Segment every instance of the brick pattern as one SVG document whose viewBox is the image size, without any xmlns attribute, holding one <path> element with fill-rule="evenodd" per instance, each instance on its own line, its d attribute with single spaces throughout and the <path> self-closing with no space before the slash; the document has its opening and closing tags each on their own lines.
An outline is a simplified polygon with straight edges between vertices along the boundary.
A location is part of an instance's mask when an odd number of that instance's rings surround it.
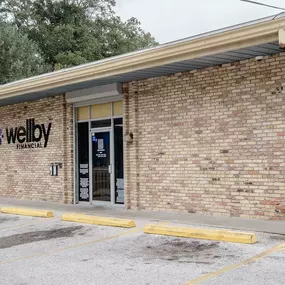
<svg viewBox="0 0 285 285">
<path fill-rule="evenodd" d="M 285 52 L 271 57 L 266 57 L 260 61 L 253 59 L 220 66 L 128 83 L 124 85 L 124 99 L 125 133 L 133 133 L 135 140 L 131 143 L 125 142 L 125 177 L 126 207 L 136 209 L 161 210 L 205 214 L 260 218 L 265 219 L 285 219 L 285 68 Z"/>
<path fill-rule="evenodd" d="M 0 147 L 0 155 L 1 159 L 0 168 L 0 196 L 21 199 L 25 199 L 51 201 L 65 203 L 73 203 L 73 156 L 72 152 L 73 146 L 73 127 L 72 123 L 73 115 L 73 110 L 72 105 L 65 102 L 65 95 L 57 96 L 24 103 L 0 107 L 0 127 L 3 131 L 4 138 Z M 35 118 L 35 123 L 44 124 L 52 123 L 51 131 L 47 148 L 35 149 L 16 149 L 16 145 L 12 144 L 7 144 L 5 127 L 14 127 L 25 126 L 26 119 Z M 63 167 L 59 171 L 59 175 L 55 177 L 50 176 L 49 168 L 50 164 L 56 162 L 62 163 Z"/>
</svg>

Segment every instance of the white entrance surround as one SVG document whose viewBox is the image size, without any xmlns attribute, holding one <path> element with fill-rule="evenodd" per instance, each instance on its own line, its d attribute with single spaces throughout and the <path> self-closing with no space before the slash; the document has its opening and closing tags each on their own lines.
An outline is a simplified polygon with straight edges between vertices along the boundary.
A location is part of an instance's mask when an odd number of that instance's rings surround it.
<svg viewBox="0 0 285 285">
<path fill-rule="evenodd" d="M 89 182 L 89 195 L 90 199 L 89 202 L 98 204 L 103 203 L 103 204 L 108 203 L 115 205 L 115 163 L 114 154 L 114 119 L 122 118 L 122 113 L 116 115 L 113 103 L 122 101 L 123 97 L 122 92 L 122 85 L 118 82 L 113 84 L 105 85 L 96 87 L 78 90 L 66 93 L 66 99 L 67 103 L 72 103 L 74 108 L 74 127 L 73 125 L 75 135 L 74 138 L 74 191 L 75 203 L 80 202 L 78 191 L 79 184 L 78 163 L 78 123 L 88 123 L 89 127 Z M 110 174 L 110 187 L 111 201 L 109 202 L 94 201 L 93 196 L 93 186 L 92 147 L 92 135 L 98 131 L 102 131 L 102 127 L 92 127 L 92 122 L 100 122 L 100 120 L 110 120 L 110 126 L 107 128 L 110 132 L 110 165 L 111 169 Z M 109 103 L 111 107 L 110 114 L 106 116 L 100 116 L 92 119 L 91 112 L 91 106 L 103 106 Z M 83 109 L 88 108 L 88 118 L 83 119 L 78 116 L 78 110 Z"/>
<path fill-rule="evenodd" d="M 75 91 L 66 93 L 66 99 L 67 103 L 74 103 L 75 107 L 79 107 L 79 106 L 96 104 L 106 102 L 110 102 L 115 101 L 122 100 L 122 85 L 119 83 L 114 83 L 112 84 L 104 85 Z"/>
</svg>

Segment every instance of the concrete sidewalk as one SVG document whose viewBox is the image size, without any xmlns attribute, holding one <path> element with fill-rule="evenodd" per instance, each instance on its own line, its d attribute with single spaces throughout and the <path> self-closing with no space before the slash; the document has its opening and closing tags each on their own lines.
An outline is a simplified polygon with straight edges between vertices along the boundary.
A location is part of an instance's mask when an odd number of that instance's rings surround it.
<svg viewBox="0 0 285 285">
<path fill-rule="evenodd" d="M 40 209 L 52 210 L 56 216 L 60 216 L 65 212 L 70 212 L 90 214 L 110 217 L 129 218 L 136 220 L 147 220 L 151 222 L 155 221 L 160 222 L 170 222 L 179 224 L 207 226 L 219 228 L 235 229 L 240 230 L 256 232 L 261 232 L 279 234 L 285 234 L 285 221 L 275 221 L 252 219 L 248 219 L 232 217 L 217 217 L 193 214 L 161 212 L 126 210 L 122 207 L 118 206 L 108 206 L 85 204 L 79 204 L 75 205 L 46 202 L 37 201 L 19 200 L 0 198 L 0 208 L 5 206 L 16 207 L 20 207 Z"/>
</svg>

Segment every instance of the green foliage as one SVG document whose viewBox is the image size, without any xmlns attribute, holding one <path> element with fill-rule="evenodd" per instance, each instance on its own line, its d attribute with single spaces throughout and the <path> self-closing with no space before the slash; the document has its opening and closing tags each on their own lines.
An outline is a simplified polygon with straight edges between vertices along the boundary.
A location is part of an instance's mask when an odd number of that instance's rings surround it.
<svg viewBox="0 0 285 285">
<path fill-rule="evenodd" d="M 28 36 L 20 33 L 16 27 L 2 23 L 0 26 L 0 84 L 4 84 L 13 80 L 17 80 L 22 78 L 31 76 L 36 75 L 44 71 L 44 63 L 41 57 L 38 49 L 35 43 L 28 39 Z"/>
<path fill-rule="evenodd" d="M 153 46 L 157 44 L 153 37 L 150 34 L 143 31 L 138 20 L 134 18 L 132 18 L 125 22 L 115 15 L 114 10 L 115 4 L 115 0 L 0 0 L 0 16 L 6 22 L 16 25 L 20 31 L 26 34 L 28 38 L 37 44 L 41 52 L 42 57 L 51 70 L 72 66 L 132 51 Z"/>
</svg>

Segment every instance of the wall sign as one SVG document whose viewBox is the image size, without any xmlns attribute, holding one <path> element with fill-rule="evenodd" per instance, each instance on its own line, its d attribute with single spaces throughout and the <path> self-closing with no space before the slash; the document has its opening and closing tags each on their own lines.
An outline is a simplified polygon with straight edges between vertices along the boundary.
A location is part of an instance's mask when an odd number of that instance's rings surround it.
<svg viewBox="0 0 285 285">
<path fill-rule="evenodd" d="M 79 193 L 80 199 L 85 200 L 89 199 L 89 165 L 87 164 L 80 164 L 79 171 Z"/>
<path fill-rule="evenodd" d="M 101 158 L 106 158 L 107 156 L 104 146 L 104 139 L 98 139 L 96 140 L 97 144 L 97 150 L 96 157 Z"/>
<path fill-rule="evenodd" d="M 119 203 L 124 203 L 124 179 L 120 178 L 117 178 L 116 182 L 117 196 L 116 202 Z"/>
<path fill-rule="evenodd" d="M 27 149 L 42 148 L 46 148 L 47 146 L 50 134 L 52 123 L 50 123 L 46 126 L 43 124 L 36 124 L 34 119 L 26 119 L 26 126 L 20 126 L 16 127 L 6 128 L 6 139 L 8 144 L 16 144 L 16 149 Z M 0 145 L 3 139 L 2 137 Z"/>
</svg>

